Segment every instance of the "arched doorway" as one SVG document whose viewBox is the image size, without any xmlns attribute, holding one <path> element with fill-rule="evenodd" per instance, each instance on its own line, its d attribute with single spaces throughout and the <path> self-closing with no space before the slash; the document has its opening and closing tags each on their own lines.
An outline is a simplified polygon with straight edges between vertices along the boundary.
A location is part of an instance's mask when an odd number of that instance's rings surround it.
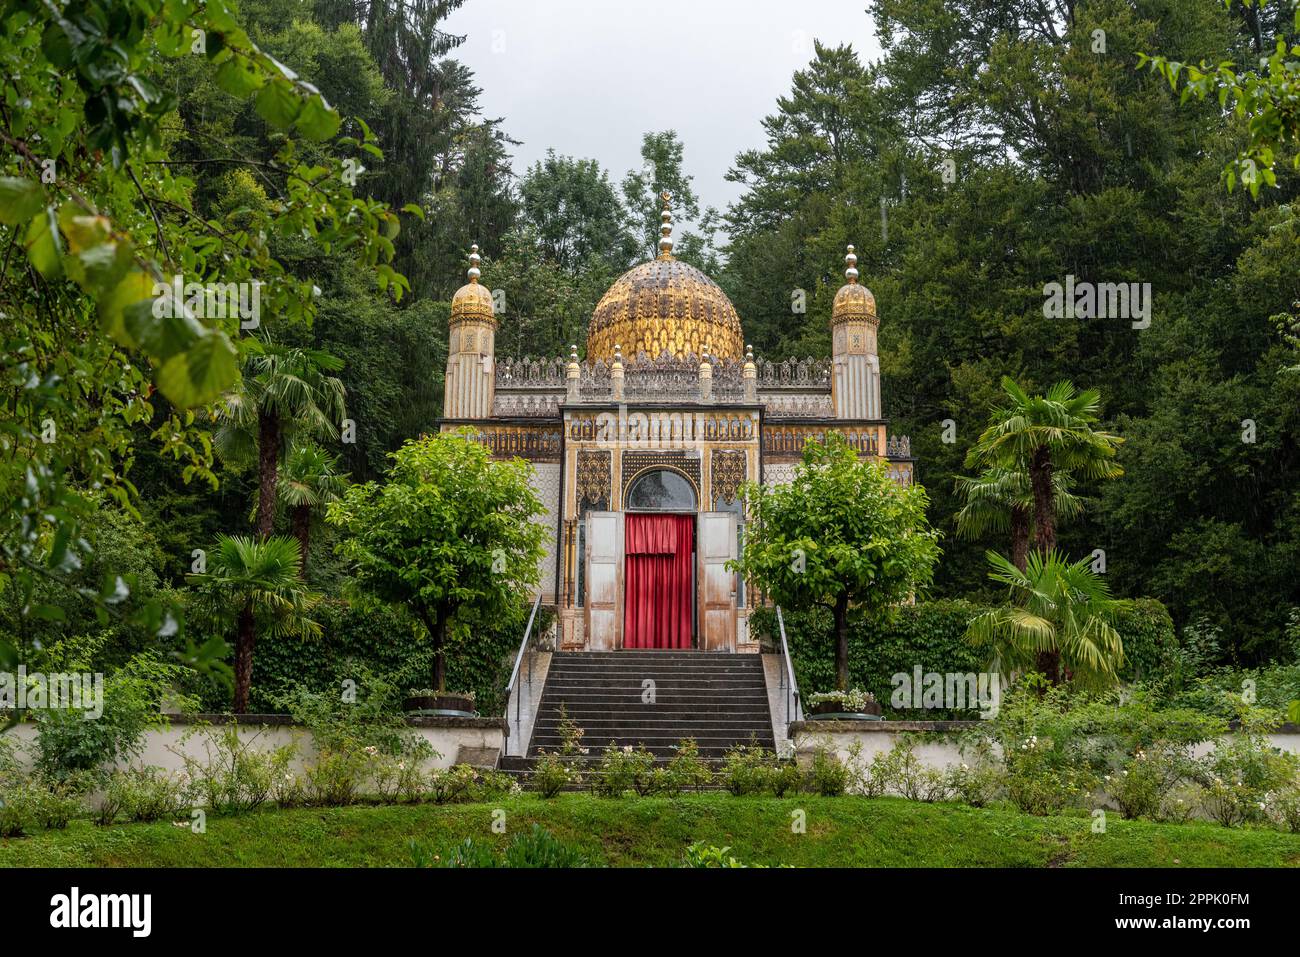
<svg viewBox="0 0 1300 957">
<path fill-rule="evenodd" d="M 632 480 L 626 496 L 623 648 L 680 649 L 693 648 L 695 612 L 695 531 L 698 502 L 694 486 L 684 475 L 667 467 L 648 470 Z"/>
</svg>

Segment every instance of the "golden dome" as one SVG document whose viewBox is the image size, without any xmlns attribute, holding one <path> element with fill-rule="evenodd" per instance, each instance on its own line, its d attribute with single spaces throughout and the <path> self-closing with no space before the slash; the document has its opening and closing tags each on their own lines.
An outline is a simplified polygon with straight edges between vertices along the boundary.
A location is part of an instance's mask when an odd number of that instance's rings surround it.
<svg viewBox="0 0 1300 957">
<path fill-rule="evenodd" d="M 834 299 L 832 309 L 832 324 L 851 321 L 862 321 L 877 322 L 876 305 L 874 297 L 868 288 L 858 283 L 857 259 L 853 246 L 849 244 L 845 258 L 847 283 L 838 290 Z"/>
<path fill-rule="evenodd" d="M 471 265 L 468 271 L 469 282 L 458 289 L 452 298 L 450 320 L 452 324 L 468 320 L 490 320 L 495 322 L 492 292 L 479 283 L 480 271 L 478 267 L 480 259 L 477 245 L 472 245 L 469 258 Z"/>
<path fill-rule="evenodd" d="M 616 346 L 621 346 L 624 355 L 635 356 L 640 350 L 657 359 L 665 350 L 679 359 L 689 353 L 699 357 L 706 351 L 715 359 L 742 359 L 744 348 L 740 322 L 734 307 L 718 285 L 696 268 L 672 257 L 671 218 L 665 193 L 659 258 L 637 265 L 614 282 L 595 307 L 588 331 L 587 360 L 612 362 Z"/>
<path fill-rule="evenodd" d="M 699 356 L 706 350 L 717 359 L 741 359 L 744 349 L 739 319 L 733 305 L 720 288 L 700 270 L 674 258 L 661 258 L 635 266 L 616 281 L 596 305 L 589 328 L 587 344 L 587 360 L 612 361 L 616 345 L 621 345 L 625 356 L 643 351 L 656 358 L 666 350 L 679 359 L 689 353 Z"/>
</svg>

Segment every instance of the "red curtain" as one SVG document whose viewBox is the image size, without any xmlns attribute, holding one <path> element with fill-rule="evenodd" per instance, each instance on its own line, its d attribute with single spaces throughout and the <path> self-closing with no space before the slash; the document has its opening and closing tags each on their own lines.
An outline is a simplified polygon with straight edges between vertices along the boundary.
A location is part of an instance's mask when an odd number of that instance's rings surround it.
<svg viewBox="0 0 1300 957">
<path fill-rule="evenodd" d="M 626 554 L 624 648 L 690 649 L 691 645 L 692 585 L 692 552 L 695 517 L 690 515 L 628 514 L 626 518 L 625 550 Z"/>
</svg>

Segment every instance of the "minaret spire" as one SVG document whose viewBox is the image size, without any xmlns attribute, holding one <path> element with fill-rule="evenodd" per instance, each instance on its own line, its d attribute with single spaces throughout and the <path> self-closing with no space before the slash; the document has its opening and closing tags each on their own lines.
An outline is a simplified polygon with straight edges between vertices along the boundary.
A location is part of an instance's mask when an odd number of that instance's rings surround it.
<svg viewBox="0 0 1300 957">
<path fill-rule="evenodd" d="M 672 214 L 670 206 L 671 194 L 665 189 L 661 194 L 662 205 L 659 247 L 659 259 L 672 259 L 673 242 L 671 238 L 672 226 Z"/>
<path fill-rule="evenodd" d="M 481 273 L 479 268 L 480 257 L 478 244 L 472 244 L 469 257 L 470 267 L 467 272 L 468 279 L 471 284 L 477 284 Z"/>
<path fill-rule="evenodd" d="M 847 245 L 847 253 L 844 258 L 846 265 L 845 276 L 849 284 L 857 284 L 859 273 L 856 267 L 857 259 L 854 245 Z"/>
</svg>

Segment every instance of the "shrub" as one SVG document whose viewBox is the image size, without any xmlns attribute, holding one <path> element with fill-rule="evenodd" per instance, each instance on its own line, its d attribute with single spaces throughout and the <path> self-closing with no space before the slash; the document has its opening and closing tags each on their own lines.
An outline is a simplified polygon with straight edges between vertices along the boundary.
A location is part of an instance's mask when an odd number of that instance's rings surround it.
<svg viewBox="0 0 1300 957">
<path fill-rule="evenodd" d="M 535 763 L 529 782 L 532 788 L 544 798 L 549 799 L 554 797 L 568 786 L 578 786 L 581 782 L 581 774 L 559 756 L 542 751 Z"/>
<path fill-rule="evenodd" d="M 713 780 L 713 773 L 709 766 L 700 758 L 697 742 L 692 738 L 687 738 L 680 741 L 675 747 L 676 753 L 668 765 L 667 772 L 669 779 L 668 786 L 674 794 L 684 790 L 698 790 L 708 785 Z"/>
<path fill-rule="evenodd" d="M 1194 765 L 1186 752 L 1180 745 L 1168 742 L 1158 742 L 1150 748 L 1139 748 L 1120 768 L 1104 777 L 1103 781 L 1107 795 L 1111 798 L 1126 818 L 1140 818 L 1158 819 L 1175 810 L 1165 808 L 1175 788 L 1191 774 Z"/>
<path fill-rule="evenodd" d="M 905 735 L 900 737 L 891 750 L 888 760 L 889 770 L 887 776 L 893 783 L 894 788 L 907 799 L 929 803 L 945 800 L 951 793 L 948 775 L 942 770 L 925 766 L 915 755 L 915 742 Z"/>
<path fill-rule="evenodd" d="M 733 796 L 755 795 L 763 793 L 769 788 L 772 770 L 776 757 L 774 753 L 755 744 L 733 746 L 726 754 L 723 767 L 719 773 L 723 784 Z"/>
<path fill-rule="evenodd" d="M 1267 732 L 1278 720 L 1253 709 L 1243 712 L 1241 731 L 1220 741 L 1217 747 L 1198 762 L 1197 779 L 1204 789 L 1203 804 L 1208 814 L 1219 823 L 1229 827 L 1248 822 L 1266 820 L 1270 796 L 1287 791 L 1295 785 L 1300 758 L 1274 748 L 1268 741 Z"/>
<path fill-rule="evenodd" d="M 839 759 L 835 752 L 828 748 L 818 747 L 814 752 L 811 767 L 809 785 L 813 792 L 824 797 L 836 797 L 844 795 L 848 789 L 850 781 L 850 771 L 847 765 Z"/>
<path fill-rule="evenodd" d="M 441 804 L 489 801 L 517 792 L 519 787 L 510 775 L 503 772 L 480 769 L 461 764 L 444 769 L 434 769 L 429 776 L 430 794 L 435 802 Z"/>
<path fill-rule="evenodd" d="M 98 817 L 98 824 L 112 824 L 118 814 L 133 822 L 147 823 L 173 817 L 188 809 L 191 796 L 191 785 L 183 775 L 173 775 L 155 766 L 143 766 L 114 772 L 108 780 Z"/>
<path fill-rule="evenodd" d="M 372 760 L 371 777 L 375 791 L 382 800 L 392 803 L 396 802 L 415 803 L 422 799 L 427 781 L 425 765 L 440 756 L 426 739 L 416 734 L 402 737 L 397 754 L 378 752 Z"/>
<path fill-rule="evenodd" d="M 295 778 L 290 767 L 297 754 L 296 744 L 288 744 L 269 750 L 255 749 L 254 744 L 261 731 L 247 739 L 241 737 L 238 723 L 231 723 L 196 732 L 203 735 L 205 756 L 201 759 L 184 751 L 171 750 L 181 756 L 197 797 L 211 810 L 217 812 L 241 812 L 253 810 L 282 791 L 284 777 Z"/>
<path fill-rule="evenodd" d="M 160 702 L 186 670 L 161 662 L 148 653 L 131 658 L 125 666 L 107 677 L 103 690 L 103 714 L 95 720 L 88 720 L 85 711 L 78 709 L 52 709 L 41 711 L 37 722 L 36 767 L 47 779 L 60 780 L 72 775 L 89 772 L 102 774 L 109 765 L 134 759 L 142 752 L 144 734 L 148 729 L 167 726 L 167 719 L 160 713 Z"/>
<path fill-rule="evenodd" d="M 593 776 L 592 785 L 593 792 L 603 797 L 621 797 L 630 789 L 642 796 L 652 793 L 657 782 L 654 773 L 655 760 L 653 754 L 641 746 L 634 748 L 630 745 L 619 747 L 612 740 L 602 753 L 601 761 Z"/>
<path fill-rule="evenodd" d="M 33 779 L 22 781 L 10 778 L 7 782 L 0 782 L 0 837 L 17 837 L 32 833 L 39 829 L 64 829 L 71 819 L 85 811 L 81 797 L 66 782 L 43 782 Z"/>
</svg>

